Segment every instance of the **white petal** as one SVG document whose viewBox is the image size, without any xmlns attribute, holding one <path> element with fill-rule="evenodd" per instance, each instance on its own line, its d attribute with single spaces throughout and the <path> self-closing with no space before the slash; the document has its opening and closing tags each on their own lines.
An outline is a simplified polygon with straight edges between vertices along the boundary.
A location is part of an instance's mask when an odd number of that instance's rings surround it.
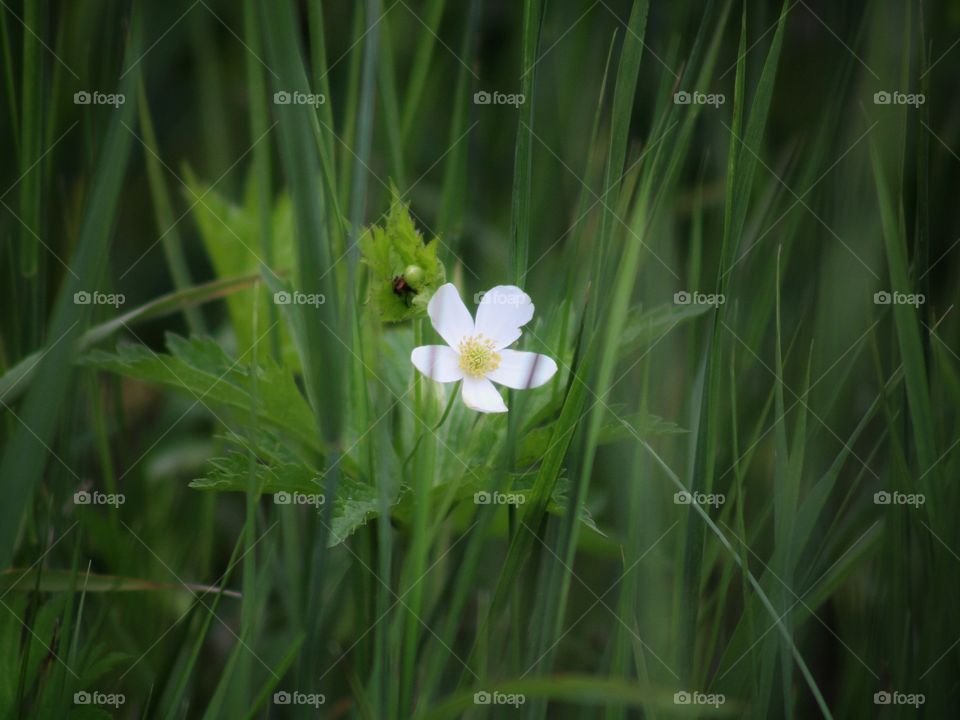
<svg viewBox="0 0 960 720">
<path fill-rule="evenodd" d="M 462 398 L 467 407 L 480 412 L 489 413 L 507 412 L 507 408 L 499 392 L 487 378 L 475 378 L 468 376 L 464 376 L 462 388 Z"/>
<path fill-rule="evenodd" d="M 542 354 L 504 349 L 499 351 L 501 359 L 499 367 L 486 375 L 490 380 L 514 389 L 525 389 L 538 387 L 549 381 L 557 371 L 557 363 L 551 358 Z"/>
<path fill-rule="evenodd" d="M 532 319 L 534 310 L 531 298 L 519 288 L 514 286 L 496 286 L 485 293 L 480 303 L 476 317 L 476 331 L 493 340 L 497 349 L 507 347 L 518 339 L 521 334 L 520 328 Z"/>
<path fill-rule="evenodd" d="M 449 347 L 441 345 L 429 345 L 415 348 L 411 354 L 411 362 L 424 375 L 438 382 L 444 383 L 458 381 L 464 376 L 459 364 L 459 354 Z"/>
<path fill-rule="evenodd" d="M 451 282 L 440 287 L 433 296 L 428 305 L 428 313 L 434 328 L 451 347 L 456 348 L 464 337 L 474 334 L 474 323 L 470 313 L 462 301 L 456 288 Z"/>
</svg>

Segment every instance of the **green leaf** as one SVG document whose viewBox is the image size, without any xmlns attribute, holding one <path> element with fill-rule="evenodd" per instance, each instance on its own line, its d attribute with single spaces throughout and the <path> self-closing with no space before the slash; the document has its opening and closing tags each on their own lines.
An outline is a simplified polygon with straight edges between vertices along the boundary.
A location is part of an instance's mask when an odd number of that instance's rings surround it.
<svg viewBox="0 0 960 720">
<path fill-rule="evenodd" d="M 371 273 L 369 301 L 375 306 L 383 322 L 397 322 L 424 315 L 429 301 L 435 291 L 445 280 L 445 270 L 437 255 L 438 240 L 425 241 L 410 217 L 408 205 L 403 203 L 394 188 L 391 209 L 384 226 L 374 225 L 366 229 L 360 239 L 360 247 L 363 258 Z"/>
<path fill-rule="evenodd" d="M 183 590 L 207 593 L 221 592 L 218 587 L 195 583 L 160 583 L 140 578 L 127 577 L 90 573 L 85 573 L 77 577 L 77 583 L 84 592 L 121 592 L 167 590 Z M 66 592 L 73 589 L 73 571 L 66 569 L 56 569 L 28 570 L 13 568 L 0 573 L 0 591 L 17 590 L 23 592 Z M 223 591 L 227 596 L 240 597 L 235 591 Z"/>
<path fill-rule="evenodd" d="M 259 273 L 262 267 L 264 273 L 286 272 L 294 266 L 292 206 L 288 194 L 280 194 L 273 205 L 270 226 L 272 240 L 272 269 L 266 266 L 259 239 L 261 223 L 257 201 L 258 185 L 252 175 L 248 184 L 243 204 L 236 204 L 208 185 L 200 182 L 188 169 L 185 174 L 188 190 L 185 195 L 192 208 L 192 215 L 200 231 L 201 239 L 219 278 Z M 227 305 L 239 352 L 245 352 L 258 339 L 253 336 L 251 321 L 256 301 L 258 318 L 269 318 L 272 295 L 267 289 L 258 289 L 253 292 L 238 293 L 227 298 Z M 299 359 L 287 329 L 282 323 L 279 327 L 283 363 L 293 368 L 299 368 Z"/>
<path fill-rule="evenodd" d="M 139 380 L 158 383 L 185 392 L 200 404 L 221 404 L 246 413 L 250 413 L 253 376 L 256 372 L 259 400 L 255 405 L 258 420 L 287 433 L 306 447 L 321 451 L 322 446 L 314 416 L 298 388 L 290 371 L 267 359 L 255 370 L 243 362 L 243 357 L 233 360 L 214 340 L 207 338 L 185 338 L 169 333 L 166 340 L 171 354 L 158 354 L 143 345 L 120 345 L 114 354 L 95 350 L 84 359 L 85 364 Z"/>
<path fill-rule="evenodd" d="M 297 494 L 311 496 L 311 507 L 321 508 L 325 504 L 323 474 L 316 469 L 302 463 L 281 463 L 268 465 L 261 462 L 254 466 L 255 481 L 262 494 L 282 494 L 273 501 L 294 505 L 299 504 Z M 374 487 L 350 477 L 345 466 L 338 477 L 330 528 L 327 544 L 331 547 L 338 545 L 376 514 L 378 506 L 377 492 Z M 245 453 L 231 452 L 226 456 L 211 460 L 212 470 L 206 477 L 193 480 L 189 485 L 194 488 L 204 490 L 246 492 L 249 481 L 249 458 Z M 345 463 L 347 456 L 341 456 L 341 464 Z"/>
<path fill-rule="evenodd" d="M 637 308 L 631 310 L 620 334 L 620 345 L 619 352 L 623 355 L 631 355 L 645 346 L 655 342 L 679 325 L 686 323 L 712 310 L 713 306 L 705 304 L 697 304 L 681 305 L 670 304 L 660 306 L 644 312 Z"/>
<path fill-rule="evenodd" d="M 105 339 L 122 328 L 160 317 L 229 295 L 254 284 L 257 276 L 244 276 L 224 279 L 198 285 L 165 295 L 112 319 L 92 327 L 78 339 L 78 349 L 85 350 Z M 9 404 L 28 388 L 39 361 L 47 350 L 37 350 L 6 371 L 0 378 L 0 399 Z"/>
</svg>

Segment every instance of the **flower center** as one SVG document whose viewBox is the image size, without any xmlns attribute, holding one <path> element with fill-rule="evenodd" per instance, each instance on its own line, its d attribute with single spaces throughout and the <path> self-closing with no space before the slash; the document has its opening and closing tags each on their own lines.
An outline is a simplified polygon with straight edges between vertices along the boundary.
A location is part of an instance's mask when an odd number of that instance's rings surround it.
<svg viewBox="0 0 960 720">
<path fill-rule="evenodd" d="M 479 378 L 498 368 L 502 358 L 495 350 L 494 342 L 480 334 L 472 337 L 465 338 L 459 343 L 460 367 L 467 375 Z"/>
</svg>

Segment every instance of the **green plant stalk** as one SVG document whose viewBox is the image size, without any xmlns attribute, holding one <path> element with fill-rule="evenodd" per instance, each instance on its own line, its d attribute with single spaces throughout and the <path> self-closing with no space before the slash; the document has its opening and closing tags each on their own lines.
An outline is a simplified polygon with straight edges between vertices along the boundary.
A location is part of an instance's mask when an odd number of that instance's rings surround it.
<svg viewBox="0 0 960 720">
<path fill-rule="evenodd" d="M 603 277 L 603 265 L 609 263 L 614 223 L 614 209 L 606 199 L 609 194 L 613 195 L 615 205 L 619 196 L 618 191 L 627 153 L 627 142 L 641 60 L 649 6 L 649 2 L 633 2 L 623 43 L 619 65 L 614 87 L 611 128 L 601 196 L 603 203 L 599 230 L 598 251 L 594 256 L 594 277 Z M 599 302 L 593 305 L 594 320 L 598 316 Z"/>
<path fill-rule="evenodd" d="M 255 440 L 258 435 L 257 405 L 259 400 L 258 373 L 254 372 L 251 377 L 250 406 L 252 420 L 249 432 L 251 446 L 247 449 L 248 461 L 248 473 L 245 508 L 243 571 L 242 579 L 243 593 L 240 621 L 240 637 L 234 651 L 239 654 L 239 648 L 253 644 L 254 630 L 258 614 L 257 589 L 259 587 L 255 547 L 256 514 L 261 491 L 257 481 L 256 468 L 258 461 L 253 449 Z M 237 684 L 246 691 L 251 685 L 250 656 L 244 652 L 241 672 Z M 259 338 L 258 309 L 259 303 L 253 303 L 251 338 Z M 258 343 L 254 342 L 251 347 L 251 368 L 260 368 L 258 360 Z M 240 702 L 234 697 L 234 705 L 245 705 L 248 698 L 242 697 Z M 259 292 L 259 286 L 255 286 L 255 293 Z"/>
<path fill-rule="evenodd" d="M 17 151 L 17 162 L 22 163 L 20 152 L 21 145 L 20 138 L 20 128 L 16 87 L 16 82 L 14 78 L 14 71 L 15 65 L 12 58 L 12 46 L 6 13 L 0 13 L 0 43 L 2 43 L 4 66 L 4 77 L 6 85 L 6 96 L 8 100 L 8 108 L 10 112 L 10 122 L 13 144 Z"/>
<path fill-rule="evenodd" d="M 144 144 L 144 156 L 150 190 L 152 197 L 158 232 L 161 233 L 161 242 L 174 285 L 177 290 L 183 290 L 193 285 L 174 217 L 169 193 L 164 180 L 163 171 L 143 80 L 141 73 L 137 73 L 138 107 Z M 184 313 L 191 333 L 203 333 L 205 329 L 202 317 L 197 306 L 185 308 Z"/>
<path fill-rule="evenodd" d="M 310 109 L 291 105 L 278 105 L 275 110 L 278 120 L 281 161 L 289 184 L 294 207 L 295 239 L 298 264 L 296 281 L 301 292 L 322 294 L 327 301 L 318 308 L 298 306 L 297 321 L 303 332 L 303 374 L 307 395 L 321 432 L 332 447 L 341 440 L 345 408 L 344 387 L 349 381 L 343 357 L 341 336 L 349 326 L 341 312 L 352 312 L 351 299 L 336 295 L 336 283 L 324 273 L 331 267 L 328 208 L 317 173 L 319 164 L 317 137 L 312 127 L 317 117 Z M 325 643 L 319 613 L 328 561 L 326 546 L 333 503 L 324 506 L 325 519 L 316 518 L 310 540 L 312 549 L 307 584 L 308 591 L 306 643 L 299 670 L 301 682 L 312 682 Z M 261 12 L 269 64 L 279 75 L 275 89 L 307 87 L 294 16 L 293 4 L 285 0 Z M 329 497 L 335 497 L 339 474 L 337 452 L 330 455 L 325 493 Z"/>
<path fill-rule="evenodd" d="M 220 169 L 229 167 L 234 159 L 228 145 L 228 135 L 222 130 L 230 126 L 226 110 L 228 106 L 226 89 L 228 85 L 223 76 L 222 63 L 217 61 L 216 44 L 211 41 L 211 28 L 220 23 L 210 12 L 188 13 L 184 19 L 189 35 L 193 60 L 194 100 L 201 109 L 199 113 L 199 132 L 208 174 L 221 173 Z M 231 176 L 227 175 L 221 181 L 221 185 L 231 189 L 236 184 Z"/>
<path fill-rule="evenodd" d="M 354 139 L 357 127 L 357 117 L 359 101 L 362 46 L 357 40 L 351 49 L 343 123 L 343 142 L 348 149 L 355 146 Z M 339 204 L 344 207 L 349 206 L 352 183 L 352 171 L 355 160 L 349 152 L 342 152 L 338 175 L 339 181 Z M 353 24 L 351 36 L 359 39 L 364 29 L 364 2 L 355 2 Z"/>
<path fill-rule="evenodd" d="M 362 229 L 369 188 L 370 160 L 374 119 L 374 109 L 381 15 L 379 0 L 366 0 L 365 15 L 368 27 L 363 37 L 363 45 L 357 123 L 356 151 L 350 151 L 353 170 L 350 176 L 350 240 L 346 255 L 346 291 L 352 323 L 352 352 L 362 359 L 365 355 L 361 318 L 362 300 L 358 294 L 359 254 L 356 242 Z M 377 706 L 391 719 L 399 712 L 398 697 L 402 691 L 397 675 L 388 671 L 386 650 L 388 646 L 387 628 L 379 623 L 374 632 L 375 653 L 373 670 L 374 686 L 371 693 Z M 391 582 L 392 554 L 392 538 L 387 508 L 390 488 L 386 486 L 386 477 L 378 479 L 378 495 L 381 509 L 378 520 L 377 568 L 382 580 L 376 587 L 378 618 L 388 609 L 391 598 L 385 593 Z M 360 421 L 364 428 L 372 424 L 372 401 L 368 393 L 367 363 L 354 363 L 355 395 L 359 394 Z M 373 438 L 365 437 L 360 441 L 366 444 L 364 455 L 367 459 L 371 479 L 378 477 L 374 472 L 376 449 Z"/>
<path fill-rule="evenodd" d="M 723 236 L 717 280 L 717 293 L 729 295 L 729 277 L 725 270 L 736 256 L 749 202 L 757 160 L 756 156 L 765 126 L 782 43 L 788 6 L 784 3 L 759 82 L 747 125 L 745 142 L 739 136 L 744 106 L 744 52 L 739 53 L 727 180 L 728 184 Z M 716 419 L 712 412 L 714 396 L 722 377 L 722 340 L 728 305 L 722 304 L 714 314 L 710 340 L 706 353 L 706 372 L 700 404 L 700 418 L 689 492 L 710 492 L 713 480 L 713 462 L 716 439 Z M 685 541 L 680 623 L 680 675 L 689 682 L 695 675 L 694 660 L 696 630 L 699 613 L 700 577 L 705 528 L 691 516 Z M 745 7 L 741 19 L 741 49 L 745 49 L 746 13 Z M 739 142 L 747 149 L 742 151 Z"/>
<path fill-rule="evenodd" d="M 405 148 L 410 138 L 413 123 L 422 105 L 421 101 L 425 84 L 431 68 L 431 61 L 438 36 L 439 25 L 445 9 L 446 0 L 428 0 L 427 8 L 423 14 L 425 27 L 416 46 L 415 54 L 410 73 L 403 105 L 401 124 L 401 143 Z M 464 53 L 459 56 L 469 61 L 470 53 Z"/>
<path fill-rule="evenodd" d="M 253 173 L 256 178 L 257 209 L 260 241 L 260 252 L 264 263 L 273 271 L 274 257 L 274 241 L 271 215 L 272 203 L 272 173 L 269 144 L 260 141 L 268 131 L 268 111 L 266 101 L 268 94 L 263 67 L 258 58 L 263 49 L 254 0 L 243 0 L 245 44 L 252 50 L 245 55 L 247 80 L 250 88 L 250 107 L 249 111 L 251 142 L 255 143 L 253 149 Z M 281 337 L 277 309 L 271 302 L 267 305 L 268 315 L 266 319 L 267 326 L 271 328 L 270 343 L 271 354 L 274 359 L 279 359 L 281 352 Z"/>
<path fill-rule="evenodd" d="M 426 568 L 431 532 L 430 528 L 432 488 L 434 481 L 434 451 L 433 432 L 429 427 L 433 422 L 422 376 L 414 369 L 414 411 L 421 424 L 425 425 L 424 435 L 414 458 L 414 511 L 411 546 L 406 572 L 407 582 L 412 586 L 409 590 L 409 614 L 405 616 L 400 691 L 400 708 L 411 708 L 416 664 L 416 654 L 420 631 L 419 618 L 423 611 L 424 585 L 419 581 Z M 425 320 L 421 319 L 414 320 L 414 347 L 424 344 L 423 329 Z"/>
<path fill-rule="evenodd" d="M 307 8 L 309 27 L 313 87 L 323 94 L 325 102 L 320 105 L 319 109 L 323 122 L 331 131 L 324 137 L 326 157 L 335 159 L 334 139 L 332 134 L 335 127 L 333 109 L 333 99 L 330 92 L 329 73 L 327 62 L 326 49 L 325 24 L 322 3 L 310 3 Z"/>
<path fill-rule="evenodd" d="M 331 444 L 339 439 L 343 415 L 342 391 L 336 379 L 342 377 L 342 363 L 339 337 L 334 329 L 341 326 L 340 305 L 331 282 L 323 276 L 331 261 L 326 230 L 326 208 L 317 175 L 317 150 L 309 116 L 296 105 L 278 105 L 276 109 L 279 125 L 281 160 L 290 184 L 294 207 L 299 291 L 324 295 L 326 302 L 318 308 L 299 308 L 306 339 L 304 373 L 307 394 L 324 435 Z M 277 87 L 306 87 L 306 81 L 298 44 L 289 40 L 296 37 L 292 8 L 288 2 L 281 2 L 269 12 L 261 13 L 270 63 L 280 75 Z"/>
<path fill-rule="evenodd" d="M 523 31 L 521 92 L 526 99 L 519 112 L 519 120 L 515 146 L 514 171 L 510 234 L 511 240 L 511 262 L 515 284 L 521 284 L 526 274 L 529 254 L 531 199 L 532 153 L 537 65 L 536 60 L 539 51 L 542 16 L 542 0 L 523 0 Z"/>
<path fill-rule="evenodd" d="M 406 187 L 406 179 L 404 153 L 398 96 L 396 84 L 396 72 L 391 31 L 388 17 L 384 17 L 379 23 L 382 27 L 379 57 L 377 64 L 378 82 L 382 104 L 382 112 L 388 144 L 392 180 L 400 187 Z"/>
<path fill-rule="evenodd" d="M 730 372 L 729 377 L 731 421 L 731 433 L 732 453 L 735 458 L 741 457 L 738 435 L 736 388 L 736 350 L 732 349 L 730 355 Z M 743 469 L 738 459 L 734 464 L 734 478 L 737 504 L 736 525 L 739 537 L 749 540 L 746 528 L 744 509 L 745 501 Z M 752 609 L 752 604 L 745 600 L 743 612 L 749 637 L 756 637 L 756 629 L 755 614 Z M 750 673 L 751 697 L 759 697 L 759 688 L 757 679 L 760 674 L 756 656 L 751 653 L 750 658 L 752 672 Z M 750 597 L 750 588 L 745 574 L 741 572 L 741 595 L 745 599 Z M 740 547 L 740 564 L 743 568 L 748 566 L 748 561 L 746 547 Z"/>
<path fill-rule="evenodd" d="M 911 411 L 910 416 L 920 474 L 934 476 L 927 482 L 930 487 L 936 486 L 938 472 L 929 388 L 917 313 L 910 305 L 895 304 L 893 310 L 898 343 L 905 371 L 906 389 Z M 902 227 L 896 222 L 892 208 L 893 203 L 879 151 L 874 140 L 871 139 L 870 149 L 892 291 L 908 293 L 911 287 L 908 274 L 906 253 Z"/>
<path fill-rule="evenodd" d="M 40 56 L 40 41 L 32 28 L 42 28 L 45 24 L 41 15 L 41 0 L 25 0 L 23 10 L 24 30 L 22 36 L 22 114 L 21 118 L 22 140 L 20 160 L 20 220 L 26 226 L 21 229 L 21 274 L 26 278 L 33 278 L 37 272 L 40 240 L 36 237 L 42 233 L 40 218 L 42 183 L 42 164 L 30 169 L 42 153 L 41 144 L 45 126 L 41 95 L 43 84 L 43 63 Z M 40 301 L 39 284 L 35 282 L 29 285 L 33 295 L 27 307 L 28 314 Z"/>
<path fill-rule="evenodd" d="M 597 101 L 593 117 L 584 169 L 582 175 L 585 180 L 578 194 L 577 208 L 575 218 L 583 218 L 592 204 L 588 202 L 592 193 L 590 189 L 593 174 L 592 149 L 599 146 L 599 136 L 609 76 L 617 35 L 616 29 L 612 34 L 608 49 L 602 78 L 597 96 Z M 576 287 L 577 276 L 580 271 L 581 264 L 573 262 L 568 264 L 566 280 L 567 287 Z M 575 249 L 583 247 L 582 236 L 584 229 L 584 223 L 578 222 L 574 230 L 570 247 Z M 597 263 L 600 259 L 591 256 L 591 263 Z M 602 187 L 600 198 L 605 198 Z M 561 347 L 565 346 L 562 342 Z"/>
<path fill-rule="evenodd" d="M 180 711 L 180 705 L 191 677 L 193 668 L 196 664 L 213 620 L 224 590 L 229 582 L 239 552 L 244 543 L 245 528 L 234 545 L 227 566 L 227 570 L 224 574 L 220 584 L 220 592 L 216 594 L 198 632 L 194 635 L 191 649 L 184 665 L 180 670 L 179 678 L 172 691 L 170 702 L 164 720 L 172 720 L 177 717 Z M 202 601 L 198 595 L 193 602 L 194 609 L 203 605 Z"/>
<path fill-rule="evenodd" d="M 0 567 L 9 567 L 14 554 L 14 545 L 26 507 L 48 459 L 45 449 L 50 442 L 71 381 L 70 367 L 78 338 L 89 317 L 88 307 L 73 304 L 73 295 L 85 285 L 94 287 L 104 273 L 111 228 L 130 150 L 131 136 L 122 125 L 135 122 L 135 105 L 130 102 L 112 116 L 89 195 L 76 253 L 71 263 L 72 274 L 63 284 L 54 307 L 49 336 L 57 341 L 41 358 L 35 372 L 40 381 L 31 387 L 19 414 L 22 424 L 10 437 L 0 460 L 0 477 L 17 479 L 0 486 Z M 136 8 L 131 21 L 127 47 L 127 58 L 139 56 L 140 18 Z M 136 79 L 129 74 L 121 86 L 121 91 L 133 97 Z"/>
<path fill-rule="evenodd" d="M 455 253 L 465 210 L 464 205 L 467 194 L 467 154 L 468 142 L 464 136 L 470 105 L 470 75 L 467 67 L 461 64 L 458 68 L 456 85 L 454 91 L 448 144 L 453 146 L 444 159 L 441 201 L 437 225 L 440 236 L 446 238 L 444 245 Z M 479 10 L 479 0 L 469 0 L 460 53 L 463 58 L 471 58 L 475 51 Z M 413 92 L 413 79 L 408 95 Z M 421 42 L 420 49 L 426 47 Z"/>
</svg>

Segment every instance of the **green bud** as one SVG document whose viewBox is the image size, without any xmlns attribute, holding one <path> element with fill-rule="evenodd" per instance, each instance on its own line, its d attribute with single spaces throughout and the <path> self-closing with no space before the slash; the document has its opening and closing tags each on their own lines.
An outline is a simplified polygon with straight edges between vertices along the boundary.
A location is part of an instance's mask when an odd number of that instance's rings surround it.
<svg viewBox="0 0 960 720">
<path fill-rule="evenodd" d="M 392 206 L 384 224 L 367 227 L 360 239 L 360 247 L 364 263 L 369 267 L 370 279 L 368 299 L 384 322 L 399 322 L 425 315 L 427 306 L 433 294 L 445 281 L 445 270 L 437 255 L 437 239 L 426 242 L 415 226 L 407 208 L 394 189 Z"/>
<path fill-rule="evenodd" d="M 407 284 L 416 289 L 420 286 L 424 278 L 424 271 L 419 265 L 408 265 L 403 272 L 403 278 Z"/>
</svg>

